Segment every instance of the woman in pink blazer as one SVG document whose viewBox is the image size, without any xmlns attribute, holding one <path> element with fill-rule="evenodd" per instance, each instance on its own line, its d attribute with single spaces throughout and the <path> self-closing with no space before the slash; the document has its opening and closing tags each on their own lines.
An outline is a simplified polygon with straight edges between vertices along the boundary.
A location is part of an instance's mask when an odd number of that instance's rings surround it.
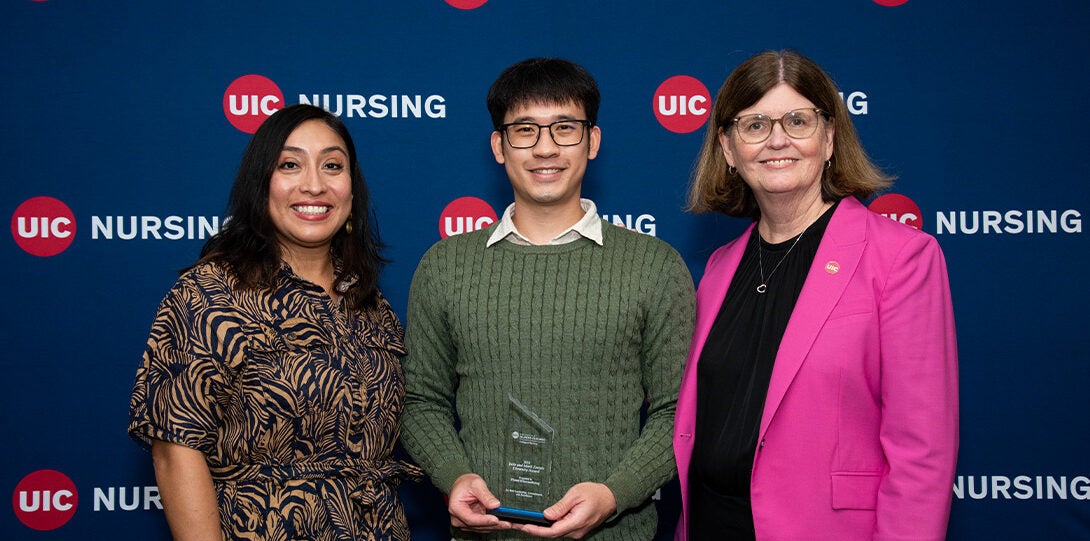
<svg viewBox="0 0 1090 541">
<path fill-rule="evenodd" d="M 889 185 L 889 179 L 870 163 L 856 136 L 848 114 L 830 78 L 816 64 L 796 52 L 762 52 L 739 65 L 719 91 L 690 194 L 691 209 L 754 218 L 749 230 L 711 255 L 699 287 L 696 330 L 678 400 L 674 441 L 684 506 L 677 532 L 678 540 L 942 540 L 946 535 L 958 443 L 957 352 L 945 259 L 933 237 L 870 212 L 858 201 Z"/>
</svg>

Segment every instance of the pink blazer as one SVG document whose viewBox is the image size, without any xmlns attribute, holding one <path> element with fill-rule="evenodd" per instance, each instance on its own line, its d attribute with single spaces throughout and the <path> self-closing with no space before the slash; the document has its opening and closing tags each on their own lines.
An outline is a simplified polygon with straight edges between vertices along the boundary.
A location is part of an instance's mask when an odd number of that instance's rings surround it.
<svg viewBox="0 0 1090 541">
<path fill-rule="evenodd" d="M 777 353 L 762 417 L 751 482 L 751 498 L 758 541 L 945 540 L 958 445 L 958 390 L 956 340 L 945 258 L 933 237 L 869 211 L 853 197 L 845 198 L 835 210 L 815 257 Z M 697 361 L 752 231 L 752 226 L 742 236 L 717 250 L 710 258 L 698 289 L 696 327 L 678 399 L 673 442 L 679 471 L 683 509 L 676 540 L 687 540 L 689 475 L 696 415 Z"/>
</svg>

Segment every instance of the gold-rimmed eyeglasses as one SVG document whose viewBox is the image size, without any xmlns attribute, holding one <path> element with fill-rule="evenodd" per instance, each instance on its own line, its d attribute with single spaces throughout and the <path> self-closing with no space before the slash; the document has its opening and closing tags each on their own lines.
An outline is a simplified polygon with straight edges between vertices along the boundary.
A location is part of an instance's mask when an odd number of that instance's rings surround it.
<svg viewBox="0 0 1090 541">
<path fill-rule="evenodd" d="M 790 111 L 779 118 L 773 119 L 763 114 L 753 114 L 740 116 L 732 119 L 731 123 L 735 125 L 739 137 L 743 142 L 753 144 L 763 142 L 769 138 L 773 130 L 774 124 L 778 122 L 789 137 L 796 139 L 804 139 L 812 136 L 816 131 L 821 119 L 828 121 L 831 117 L 827 112 L 817 108 L 804 108 Z"/>
<path fill-rule="evenodd" d="M 543 130 L 547 130 L 557 146 L 573 146 L 581 143 L 585 133 L 592 124 L 589 120 L 567 119 L 569 120 L 560 120 L 544 125 L 528 122 L 514 122 L 500 125 L 497 130 L 503 133 L 508 143 L 511 147 L 520 149 L 531 148 L 537 145 Z"/>
</svg>

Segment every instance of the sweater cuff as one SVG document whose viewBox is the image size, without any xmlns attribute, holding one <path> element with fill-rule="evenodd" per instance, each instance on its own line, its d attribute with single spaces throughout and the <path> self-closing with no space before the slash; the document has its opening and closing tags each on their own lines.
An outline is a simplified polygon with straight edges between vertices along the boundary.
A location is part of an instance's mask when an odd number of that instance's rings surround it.
<svg viewBox="0 0 1090 541">
<path fill-rule="evenodd" d="M 454 482 L 461 476 L 465 474 L 474 473 L 468 464 L 465 460 L 456 459 L 444 463 L 438 466 L 431 472 L 429 472 L 434 484 L 443 492 L 449 495 Z"/>
<path fill-rule="evenodd" d="M 630 476 L 626 476 L 620 473 L 614 473 L 608 478 L 603 483 L 612 491 L 615 501 L 617 509 L 614 516 L 618 515 L 629 509 L 636 507 L 642 504 L 645 499 L 638 479 L 634 479 Z"/>
</svg>

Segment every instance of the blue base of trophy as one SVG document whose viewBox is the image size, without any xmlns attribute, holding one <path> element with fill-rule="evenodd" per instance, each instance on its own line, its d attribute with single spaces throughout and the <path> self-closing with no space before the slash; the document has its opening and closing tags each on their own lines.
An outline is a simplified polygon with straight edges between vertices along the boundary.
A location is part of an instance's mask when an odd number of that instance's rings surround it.
<svg viewBox="0 0 1090 541">
<path fill-rule="evenodd" d="M 551 526 L 554 522 L 545 518 L 544 513 L 505 507 L 500 507 L 488 511 L 488 513 L 509 521 L 531 523 L 547 526 Z"/>
</svg>

